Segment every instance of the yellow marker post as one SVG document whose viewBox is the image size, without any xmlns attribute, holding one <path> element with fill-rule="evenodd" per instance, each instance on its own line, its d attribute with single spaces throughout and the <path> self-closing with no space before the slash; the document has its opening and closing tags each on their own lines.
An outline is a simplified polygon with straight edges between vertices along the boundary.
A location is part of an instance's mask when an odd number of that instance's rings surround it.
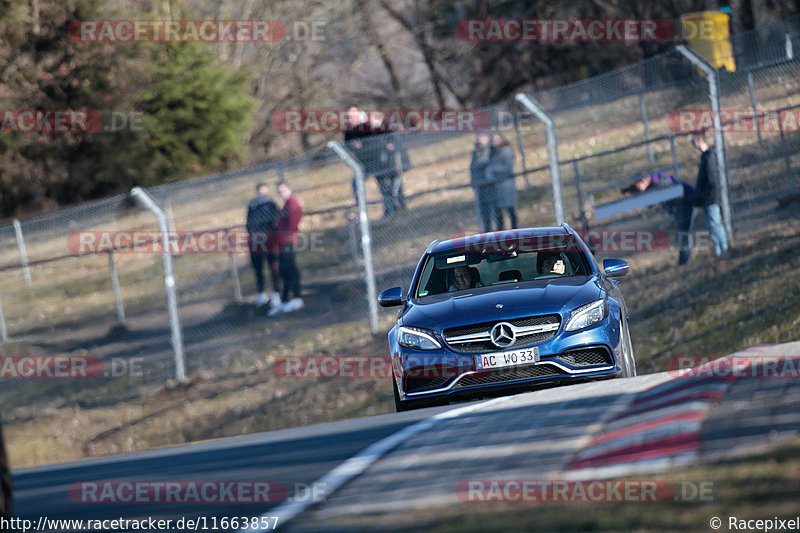
<svg viewBox="0 0 800 533">
<path fill-rule="evenodd" d="M 730 14 L 720 11 L 703 11 L 701 12 L 689 13 L 681 16 L 681 21 L 688 43 L 693 50 L 716 69 L 725 69 L 729 72 L 734 72 L 736 68 L 730 37 L 729 22 Z"/>
</svg>

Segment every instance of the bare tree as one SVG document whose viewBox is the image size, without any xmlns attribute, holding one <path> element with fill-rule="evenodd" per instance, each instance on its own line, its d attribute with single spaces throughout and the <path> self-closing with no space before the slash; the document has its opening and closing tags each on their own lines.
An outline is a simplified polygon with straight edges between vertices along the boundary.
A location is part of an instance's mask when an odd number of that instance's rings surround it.
<svg viewBox="0 0 800 533">
<path fill-rule="evenodd" d="M 396 69 L 391 59 L 386 46 L 380 38 L 375 28 L 375 26 L 371 3 L 364 0 L 356 0 L 356 4 L 359 14 L 362 31 L 372 45 L 377 51 L 389 77 L 394 97 L 403 108 L 407 106 L 404 90 L 399 80 Z"/>
</svg>

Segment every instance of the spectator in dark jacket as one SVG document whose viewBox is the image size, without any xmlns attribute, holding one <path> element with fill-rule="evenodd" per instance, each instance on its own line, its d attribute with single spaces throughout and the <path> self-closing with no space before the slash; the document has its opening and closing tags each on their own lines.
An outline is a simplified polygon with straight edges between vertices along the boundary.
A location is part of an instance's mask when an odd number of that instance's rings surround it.
<svg viewBox="0 0 800 533">
<path fill-rule="evenodd" d="M 296 264 L 295 249 L 300 222 L 302 218 L 302 209 L 296 197 L 287 183 L 280 181 L 277 186 L 279 195 L 285 202 L 278 219 L 276 234 L 279 248 L 278 257 L 279 270 L 283 286 L 282 298 L 283 302 L 280 306 L 270 311 L 270 316 L 275 314 L 293 311 L 304 307 L 304 303 L 300 296 L 301 290 L 301 278 L 299 270 Z"/>
<path fill-rule="evenodd" d="M 345 146 L 350 150 L 363 167 L 365 180 L 370 174 L 375 176 L 384 200 L 384 216 L 388 216 L 398 208 L 405 208 L 404 199 L 402 193 L 402 185 L 399 181 L 396 167 L 394 137 L 384 126 L 382 114 L 374 110 L 371 117 L 352 104 L 347 111 L 347 128 L 344 133 Z M 357 198 L 355 177 L 353 183 L 354 194 Z"/>
<path fill-rule="evenodd" d="M 368 175 L 373 166 L 368 159 L 364 150 L 364 140 L 373 134 L 371 126 L 366 113 L 362 111 L 356 105 L 352 105 L 347 108 L 346 116 L 347 120 L 347 127 L 344 132 L 344 144 L 365 167 L 365 171 Z"/>
<path fill-rule="evenodd" d="M 489 132 L 477 132 L 476 141 L 472 154 L 470 165 L 470 171 L 471 185 L 474 191 L 477 218 L 481 232 L 492 231 L 496 217 L 496 184 L 486 178 L 486 168 L 489 164 L 491 148 Z"/>
<path fill-rule="evenodd" d="M 728 239 L 720 208 L 721 198 L 721 188 L 715 149 L 707 144 L 706 137 L 708 131 L 704 131 L 694 132 L 691 140 L 692 144 L 701 154 L 695 193 L 693 203 L 695 207 L 703 208 L 705 221 L 713 244 L 715 256 L 719 256 L 728 250 Z M 686 263 L 690 257 L 687 253 Z"/>
<path fill-rule="evenodd" d="M 496 212 L 497 230 L 503 230 L 503 212 L 508 212 L 512 229 L 517 227 L 517 219 L 515 210 L 518 200 L 516 185 L 516 180 L 514 175 L 515 157 L 509 141 L 499 132 L 493 132 L 491 139 L 491 156 L 490 161 L 486 168 L 487 179 L 496 183 Z"/>
<path fill-rule="evenodd" d="M 269 188 L 265 183 L 260 183 L 256 186 L 257 196 L 248 205 L 246 225 L 251 263 L 255 274 L 257 290 L 256 306 L 261 307 L 269 301 L 272 309 L 280 305 L 280 282 L 278 270 L 277 254 L 278 250 L 275 232 L 279 213 L 278 207 L 269 195 Z M 265 260 L 270 270 L 272 285 L 272 294 L 269 298 L 265 291 L 265 280 L 263 267 Z"/>
<path fill-rule="evenodd" d="M 398 158 L 399 154 L 397 140 L 398 134 L 389 130 L 382 112 L 372 111 L 370 121 L 373 136 L 365 140 L 365 149 L 372 150 L 375 177 L 382 195 L 384 204 L 384 218 L 401 209 L 405 209 L 405 201 L 402 189 L 402 163 Z"/>
<path fill-rule="evenodd" d="M 346 116 L 347 122 L 347 126 L 344 132 L 344 142 L 345 146 L 359 162 L 364 169 L 364 178 L 366 183 L 366 178 L 370 175 L 373 168 L 373 165 L 369 157 L 371 150 L 366 148 L 364 143 L 368 138 L 374 134 L 368 119 L 366 112 L 361 111 L 357 106 L 352 105 L 347 108 Z M 357 202 L 356 183 L 356 179 L 354 175 L 352 183 L 353 190 Z"/>
</svg>

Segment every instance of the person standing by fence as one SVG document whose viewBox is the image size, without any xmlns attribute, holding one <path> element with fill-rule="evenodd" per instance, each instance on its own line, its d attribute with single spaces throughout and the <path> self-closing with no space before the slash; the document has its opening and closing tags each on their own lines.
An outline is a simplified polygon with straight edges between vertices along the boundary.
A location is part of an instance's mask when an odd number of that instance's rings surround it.
<svg viewBox="0 0 800 533">
<path fill-rule="evenodd" d="M 278 219 L 276 235 L 279 247 L 278 260 L 280 275 L 283 287 L 282 299 L 284 303 L 269 312 L 270 316 L 280 313 L 290 312 L 304 307 L 304 303 L 301 297 L 301 276 L 296 263 L 295 252 L 299 226 L 303 213 L 299 202 L 288 184 L 283 181 L 279 181 L 277 187 L 279 195 L 285 202 Z"/>
<path fill-rule="evenodd" d="M 366 113 L 358 108 L 355 104 L 347 107 L 346 116 L 346 128 L 344 132 L 344 142 L 345 146 L 359 162 L 364 169 L 364 179 L 366 184 L 366 178 L 371 172 L 372 165 L 368 158 L 367 149 L 365 149 L 364 142 L 373 132 Z M 352 182 L 353 191 L 357 202 L 356 183 L 356 179 L 354 175 Z"/>
<path fill-rule="evenodd" d="M 496 185 L 486 178 L 486 168 L 490 159 L 490 137 L 487 131 L 481 131 L 476 134 L 476 140 L 470 164 L 470 178 L 475 197 L 476 213 L 480 231 L 485 232 L 492 231 L 496 216 Z"/>
<path fill-rule="evenodd" d="M 396 138 L 397 134 L 389 130 L 382 112 L 372 110 L 370 121 L 373 136 L 365 140 L 365 148 L 374 151 L 372 156 L 376 180 L 383 198 L 384 208 L 384 218 L 399 210 L 405 209 L 405 201 L 402 189 L 402 170 L 398 165 Z"/>
<path fill-rule="evenodd" d="M 701 153 L 695 193 L 690 205 L 694 207 L 703 208 L 705 221 L 714 247 L 714 254 L 717 258 L 728 250 L 728 239 L 720 208 L 721 196 L 720 178 L 717 163 L 715 148 L 708 145 L 706 138 L 708 130 L 700 130 L 692 133 L 691 140 L 692 145 Z M 689 234 L 678 244 L 681 248 L 680 264 L 688 263 L 692 248 L 691 235 Z"/>
<path fill-rule="evenodd" d="M 491 139 L 491 155 L 489 163 L 486 168 L 487 179 L 494 182 L 496 187 L 496 219 L 497 225 L 496 230 L 503 230 L 504 211 L 508 212 L 512 229 L 517 227 L 517 219 L 515 210 L 518 200 L 516 185 L 516 180 L 514 175 L 515 157 L 513 150 L 509 141 L 500 132 L 493 132 Z"/>
<path fill-rule="evenodd" d="M 347 107 L 347 128 L 344 133 L 344 144 L 361 164 L 364 170 L 365 183 L 369 175 L 375 175 L 384 201 L 384 217 L 388 216 L 395 211 L 398 206 L 404 207 L 404 200 L 395 164 L 393 137 L 383 126 L 383 117 L 381 112 L 371 111 L 369 115 L 354 105 Z M 355 176 L 353 182 L 353 190 L 357 200 Z"/>
<path fill-rule="evenodd" d="M 269 195 L 269 186 L 264 183 L 260 183 L 256 186 L 257 196 L 249 202 L 246 221 L 246 226 L 251 263 L 255 275 L 257 294 L 255 305 L 262 308 L 268 301 L 273 309 L 281 305 L 280 294 L 280 282 L 277 259 L 277 245 L 274 232 L 277 228 L 277 221 L 280 212 L 276 204 Z M 265 260 L 270 270 L 272 286 L 272 294 L 269 298 L 265 291 L 264 264 Z"/>
</svg>

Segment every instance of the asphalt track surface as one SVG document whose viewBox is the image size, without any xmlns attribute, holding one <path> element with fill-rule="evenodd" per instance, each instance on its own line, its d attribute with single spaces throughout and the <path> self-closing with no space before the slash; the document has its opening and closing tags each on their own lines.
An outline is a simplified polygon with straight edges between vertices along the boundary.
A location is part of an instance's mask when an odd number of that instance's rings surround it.
<svg viewBox="0 0 800 533">
<path fill-rule="evenodd" d="M 719 449 L 744 448 L 761 435 L 797 435 L 800 428 L 800 379 L 771 379 L 758 376 L 738 378 L 729 366 L 699 375 L 680 378 L 673 371 L 548 389 L 487 400 L 264 433 L 178 447 L 54 465 L 14 470 L 15 516 L 37 522 L 42 515 L 50 519 L 172 519 L 205 517 L 207 527 L 213 517 L 278 517 L 278 530 L 298 531 L 349 530 L 397 525 L 399 516 L 413 521 L 405 525 L 414 530 L 413 518 L 440 507 L 462 504 L 456 487 L 470 479 L 583 479 L 622 476 L 637 472 L 657 472 L 672 467 L 699 463 L 705 442 L 720 442 Z M 137 502 L 123 502 L 113 497 L 101 503 L 86 502 L 79 487 L 104 481 L 136 483 L 265 481 L 285 489 L 284 496 L 272 489 L 272 501 L 213 503 L 186 498 L 179 502 L 149 496 Z M 765 357 L 795 357 L 789 367 L 795 374 L 800 367 L 800 342 L 740 352 L 739 359 L 757 361 Z M 757 411 L 740 417 L 740 427 L 730 423 L 731 415 L 724 409 L 741 409 L 742 404 L 771 412 L 768 425 L 754 427 L 746 421 L 759 419 Z M 726 424 L 712 425 L 713 433 L 701 431 L 721 408 Z M 749 395 L 767 398 L 767 402 L 746 402 Z M 724 402 L 726 394 L 737 401 Z"/>
<path fill-rule="evenodd" d="M 440 407 L 415 412 L 391 414 L 251 435 L 190 445 L 81 461 L 13 470 L 15 503 L 14 517 L 36 521 L 42 516 L 52 519 L 170 518 L 257 516 L 267 513 L 279 502 L 250 504 L 234 503 L 115 502 L 105 503 L 83 502 L 79 491 L 76 499 L 75 484 L 110 480 L 135 482 L 210 480 L 225 482 L 239 480 L 278 482 L 286 488 L 289 497 L 296 492 L 299 500 L 305 498 L 314 481 L 375 442 L 448 407 Z"/>
<path fill-rule="evenodd" d="M 18 470 L 14 470 L 15 516 L 37 522 L 42 515 L 50 519 L 172 519 L 206 517 L 206 524 L 211 517 L 272 516 L 276 508 L 283 509 L 294 500 L 304 513 L 314 500 L 314 483 L 372 445 L 422 423 L 424 432 L 435 434 L 437 416 L 474 410 L 477 416 L 485 419 L 487 414 L 479 414 L 488 408 L 492 418 L 513 420 L 522 411 L 557 413 L 559 430 L 572 427 L 572 437 L 580 439 L 588 424 L 611 414 L 610 406 L 616 405 L 620 408 L 628 402 L 621 390 L 637 390 L 665 379 L 658 374 L 631 380 L 613 380 L 542 390 L 537 392 L 395 414 L 384 415 L 246 436 L 198 444 Z M 77 484 L 117 481 L 132 483 L 188 480 L 205 481 L 259 480 L 279 483 L 286 487 L 287 497 L 273 503 L 208 503 L 164 501 L 163 495 L 154 502 L 120 502 L 118 496 L 129 496 L 128 492 L 105 498 L 103 503 L 86 502 L 75 488 Z M 576 410 L 573 401 L 592 397 L 592 403 Z M 468 432 L 464 447 L 485 443 L 485 439 L 475 441 Z M 568 461 L 570 449 L 561 448 L 558 453 L 563 462 Z M 289 518 L 285 512 L 279 512 L 279 529 L 285 529 L 282 520 Z M 520 437 L 505 433 L 499 438 L 512 439 Z M 474 424 L 473 431 L 482 432 L 480 424 Z M 546 461 L 552 462 L 555 456 L 547 456 Z"/>
</svg>

